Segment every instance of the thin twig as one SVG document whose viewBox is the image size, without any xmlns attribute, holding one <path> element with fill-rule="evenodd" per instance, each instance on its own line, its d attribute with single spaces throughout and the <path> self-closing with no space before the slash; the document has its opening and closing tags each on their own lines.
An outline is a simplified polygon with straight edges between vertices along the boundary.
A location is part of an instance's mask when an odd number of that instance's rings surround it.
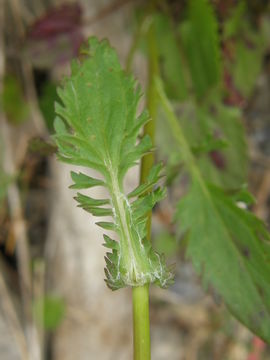
<svg viewBox="0 0 270 360">
<path fill-rule="evenodd" d="M 29 359 L 34 360 L 40 359 L 40 351 L 35 328 L 33 321 L 32 310 L 32 294 L 31 283 L 30 260 L 30 255 L 28 246 L 27 231 L 25 222 L 23 218 L 23 214 L 19 191 L 15 183 L 13 183 L 8 187 L 7 197 L 10 215 L 13 227 L 13 230 L 16 241 L 16 251 L 20 280 L 25 326 L 25 330 L 29 353 Z M 14 175 L 16 171 L 10 139 L 9 127 L 8 126 L 4 114 L 0 113 L 0 128 L 4 143 L 3 166 L 5 172 L 9 175 Z M 0 30 L 0 91 L 2 90 L 4 74 L 5 72 L 5 60 L 4 27 L 4 0 L 0 0 L 1 7 Z M 19 10 L 16 7 L 16 12 Z"/>
<path fill-rule="evenodd" d="M 31 355 L 30 359 L 39 359 L 39 346 L 36 337 L 36 331 L 33 323 L 32 308 L 32 296 L 31 281 L 30 262 L 30 258 L 27 235 L 27 230 L 23 215 L 19 191 L 16 184 L 12 183 L 8 189 L 7 196 L 10 215 L 12 223 L 14 236 L 16 241 L 16 251 L 20 281 L 22 298 L 25 328 L 29 349 Z M 4 170 L 7 174 L 11 175 L 15 174 L 15 168 L 10 141 L 9 129 L 3 116 L 0 123 L 0 128 L 4 141 L 4 149 L 3 164 Z"/>
<path fill-rule="evenodd" d="M 43 303 L 42 304 L 42 308 L 44 308 L 45 290 L 45 264 L 44 259 L 40 259 L 35 262 L 33 272 L 33 295 L 34 303 L 38 301 Z M 39 318 L 34 319 L 37 326 L 39 338 L 40 348 L 42 353 L 41 358 L 43 358 L 44 350 L 45 329 L 44 322 L 44 318 L 43 314 L 39 314 Z"/>
<path fill-rule="evenodd" d="M 28 360 L 29 357 L 26 340 L 20 323 L 12 301 L 10 297 L 8 288 L 7 288 L 4 280 L 0 270 L 0 292 L 1 306 L 6 319 L 7 319 L 7 323 L 10 328 L 16 342 L 20 355 L 21 360 Z"/>
</svg>

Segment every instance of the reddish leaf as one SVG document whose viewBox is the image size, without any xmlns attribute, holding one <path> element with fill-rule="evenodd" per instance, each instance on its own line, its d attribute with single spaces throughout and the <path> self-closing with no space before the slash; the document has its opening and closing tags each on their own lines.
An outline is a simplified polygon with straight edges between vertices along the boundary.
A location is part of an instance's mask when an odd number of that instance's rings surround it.
<svg viewBox="0 0 270 360">
<path fill-rule="evenodd" d="M 59 7 L 52 8 L 44 15 L 35 21 L 28 32 L 27 44 L 26 45 L 31 57 L 34 62 L 36 67 L 47 68 L 55 65 L 56 64 L 63 63 L 78 55 L 79 49 L 84 39 L 81 30 L 81 19 L 82 11 L 80 6 L 76 3 L 72 4 L 65 4 Z"/>
<path fill-rule="evenodd" d="M 30 39 L 41 40 L 48 40 L 56 36 L 70 32 L 73 32 L 79 29 L 81 24 L 81 17 L 82 11 L 80 6 L 76 3 L 72 4 L 65 4 L 59 7 L 50 9 L 46 14 L 34 22 L 30 30 L 28 35 Z"/>
</svg>

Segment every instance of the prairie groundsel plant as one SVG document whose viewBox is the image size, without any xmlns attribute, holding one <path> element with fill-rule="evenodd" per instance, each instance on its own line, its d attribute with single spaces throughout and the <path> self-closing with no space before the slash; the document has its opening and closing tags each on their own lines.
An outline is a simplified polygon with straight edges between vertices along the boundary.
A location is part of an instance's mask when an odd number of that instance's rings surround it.
<svg viewBox="0 0 270 360">
<path fill-rule="evenodd" d="M 106 254 L 105 282 L 113 290 L 128 286 L 133 287 L 134 316 L 134 359 L 150 359 L 149 315 L 148 306 L 148 287 L 151 282 L 166 288 L 173 280 L 173 275 L 170 269 L 166 266 L 164 257 L 153 250 L 150 242 L 147 238 L 147 230 L 148 216 L 155 204 L 165 196 L 165 190 L 157 185 L 162 167 L 160 164 L 153 166 L 148 175 L 147 180 L 128 194 L 124 192 L 123 181 L 128 169 L 132 167 L 146 154 L 152 151 L 152 143 L 150 137 L 146 135 L 138 143 L 138 136 L 143 126 L 150 120 L 146 110 L 137 116 L 138 106 L 141 96 L 140 88 L 132 76 L 127 74 L 122 70 L 116 53 L 106 41 L 99 42 L 96 38 L 90 38 L 88 46 L 83 50 L 84 60 L 72 62 L 71 76 L 65 79 L 64 84 L 57 90 L 62 103 L 56 103 L 55 138 L 58 148 L 58 159 L 64 162 L 97 170 L 102 176 L 102 180 L 94 178 L 82 173 L 70 173 L 74 182 L 71 188 L 80 190 L 100 186 L 105 187 L 110 194 L 110 198 L 96 199 L 78 192 L 76 199 L 81 207 L 95 216 L 108 217 L 108 221 L 96 222 L 105 230 L 112 230 L 118 236 L 118 242 L 104 233 L 104 246 L 111 250 Z"/>
</svg>

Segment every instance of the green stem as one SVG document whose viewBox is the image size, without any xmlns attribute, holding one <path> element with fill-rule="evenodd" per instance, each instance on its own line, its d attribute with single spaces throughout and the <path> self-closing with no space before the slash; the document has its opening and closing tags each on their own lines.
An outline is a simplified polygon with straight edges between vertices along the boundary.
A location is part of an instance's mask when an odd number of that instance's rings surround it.
<svg viewBox="0 0 270 360">
<path fill-rule="evenodd" d="M 144 135 L 148 134 L 151 138 L 153 146 L 155 145 L 155 134 L 157 111 L 157 94 L 155 84 L 154 82 L 156 77 L 159 75 L 158 52 L 156 41 L 155 31 L 153 22 L 150 24 L 147 36 L 147 41 L 149 54 L 148 55 L 148 78 L 147 101 L 147 106 L 151 120 L 145 125 L 144 130 Z M 150 153 L 143 157 L 141 164 L 140 183 L 146 182 L 148 176 L 151 169 L 154 164 L 154 153 Z M 147 231 L 149 242 L 151 238 L 151 212 L 148 216 Z"/>
<path fill-rule="evenodd" d="M 132 291 L 133 299 L 133 332 L 134 356 L 134 360 L 151 360 L 150 337 L 150 333 L 149 310 L 149 285 L 139 287 L 133 287 Z"/>
<path fill-rule="evenodd" d="M 151 356 L 150 335 L 149 306 L 149 287 L 147 284 L 146 286 L 133 288 L 133 316 L 134 348 L 134 360 L 150 360 Z M 146 125 L 144 129 L 144 134 L 148 134 L 151 138 L 154 145 L 155 126 L 157 111 L 157 96 L 154 81 L 155 77 L 159 75 L 158 59 L 158 55 L 155 32 L 153 23 L 151 23 L 148 30 L 147 36 L 147 40 L 149 52 L 148 57 L 148 80 L 147 103 L 148 108 L 151 120 Z M 152 153 L 143 157 L 141 165 L 140 182 L 141 184 L 145 182 L 154 163 L 154 155 Z M 149 213 L 147 227 L 147 237 L 150 242 L 151 236 L 151 213 Z"/>
<path fill-rule="evenodd" d="M 158 51 L 155 36 L 155 32 L 154 25 L 155 24 L 151 23 L 147 34 L 148 52 L 149 50 L 148 59 L 148 78 L 147 101 L 147 106 L 151 120 L 145 125 L 144 130 L 144 134 L 148 134 L 151 138 L 153 146 L 155 142 L 155 131 L 157 112 L 157 96 L 156 89 L 154 81 L 159 74 Z M 154 163 L 154 154 L 152 153 L 143 157 L 141 167 L 141 171 L 140 182 L 143 183 L 145 182 L 150 171 Z"/>
</svg>

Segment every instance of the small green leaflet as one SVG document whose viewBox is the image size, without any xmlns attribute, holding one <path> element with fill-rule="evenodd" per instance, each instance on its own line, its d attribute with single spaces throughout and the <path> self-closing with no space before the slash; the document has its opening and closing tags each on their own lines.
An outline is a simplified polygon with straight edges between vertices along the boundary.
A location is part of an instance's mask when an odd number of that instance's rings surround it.
<svg viewBox="0 0 270 360">
<path fill-rule="evenodd" d="M 237 318 L 255 333 L 270 343 L 270 290 L 269 286 L 270 272 L 270 237 L 263 223 L 247 210 L 238 207 L 237 202 L 243 198 L 250 202 L 252 197 L 245 191 L 241 191 L 238 197 L 235 193 L 230 196 L 220 188 L 207 183 L 204 178 L 189 145 L 184 136 L 180 125 L 175 116 L 163 89 L 161 82 L 157 80 L 157 90 L 170 125 L 183 157 L 185 165 L 191 176 L 192 183 L 188 193 L 179 203 L 176 218 L 183 230 L 187 231 L 189 235 L 187 254 L 192 260 L 197 271 L 201 273 L 205 283 L 213 285 L 222 297 L 232 313 Z"/>
<path fill-rule="evenodd" d="M 116 53 L 106 41 L 99 42 L 96 38 L 90 38 L 88 46 L 84 51 L 85 59 L 81 62 L 73 61 L 71 76 L 65 80 L 63 87 L 58 89 L 58 94 L 63 104 L 57 103 L 55 109 L 58 116 L 55 120 L 55 140 L 58 147 L 58 156 L 60 160 L 72 164 L 95 169 L 102 175 L 103 179 L 95 179 L 84 174 L 71 172 L 74 183 L 71 187 L 75 189 L 85 189 L 97 186 L 105 186 L 108 190 L 111 198 L 105 199 L 95 199 L 80 193 L 77 194 L 76 199 L 81 207 L 95 216 L 109 216 L 108 221 L 101 221 L 96 224 L 107 230 L 114 230 L 120 241 L 112 240 L 108 235 L 104 235 L 104 246 L 110 250 L 105 257 L 107 266 L 105 270 L 107 285 L 113 290 L 126 286 L 139 286 L 150 283 L 155 283 L 162 287 L 166 287 L 172 282 L 173 276 L 166 266 L 164 257 L 155 252 L 146 238 L 146 229 L 147 215 L 154 205 L 165 196 L 165 190 L 155 186 L 160 177 L 161 165 L 156 165 L 152 170 L 146 183 L 133 190 L 130 194 L 125 194 L 123 186 L 123 179 L 128 169 L 132 167 L 148 152 L 152 150 L 151 139 L 147 136 L 143 137 L 137 144 L 137 137 L 142 127 L 149 119 L 147 112 L 143 112 L 137 117 L 137 109 L 141 96 L 140 89 L 133 77 L 128 75 L 122 70 Z"/>
</svg>

